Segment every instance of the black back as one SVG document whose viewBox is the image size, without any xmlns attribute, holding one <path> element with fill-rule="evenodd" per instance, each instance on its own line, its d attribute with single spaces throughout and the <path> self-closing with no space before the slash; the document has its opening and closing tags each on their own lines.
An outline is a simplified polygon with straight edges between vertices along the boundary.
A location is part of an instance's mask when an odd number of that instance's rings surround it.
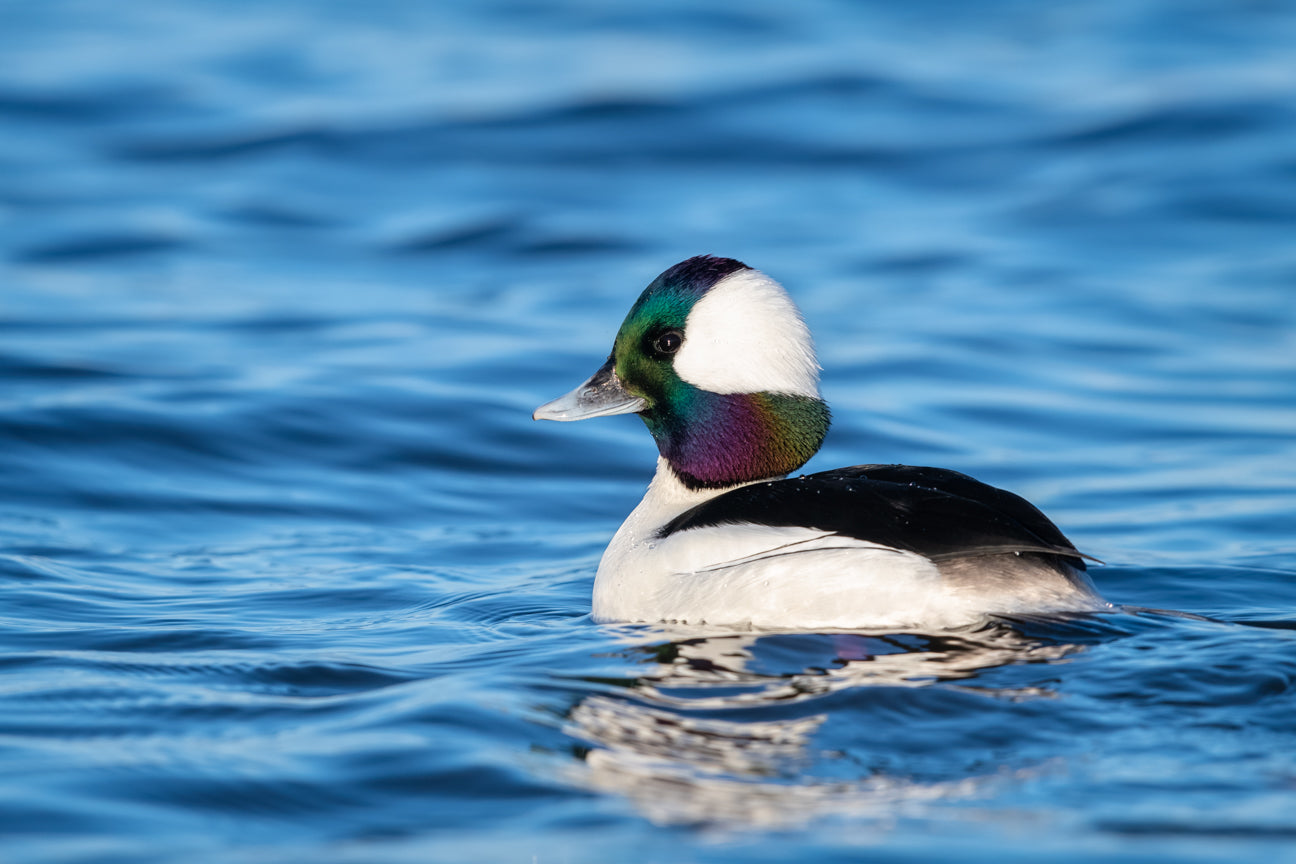
<svg viewBox="0 0 1296 864">
<path fill-rule="evenodd" d="M 694 507 L 667 523 L 659 532 L 661 538 L 692 529 L 730 524 L 758 524 L 776 527 L 804 526 L 920 554 L 937 561 L 960 557 L 1021 552 L 1064 556 L 1074 568 L 1085 569 L 1081 554 L 1048 518 L 1025 499 L 952 470 L 898 465 L 862 465 L 740 487 Z"/>
</svg>

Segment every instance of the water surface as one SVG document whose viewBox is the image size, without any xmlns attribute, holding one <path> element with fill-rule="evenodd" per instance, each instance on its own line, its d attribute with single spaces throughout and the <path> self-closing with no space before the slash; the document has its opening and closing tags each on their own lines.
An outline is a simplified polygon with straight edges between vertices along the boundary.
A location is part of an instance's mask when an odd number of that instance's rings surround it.
<svg viewBox="0 0 1296 864">
<path fill-rule="evenodd" d="M 117 6 L 61 0 L 0 10 L 0 825 L 5 861 L 498 861 L 1065 860 L 1293 860 L 1296 851 L 1296 163 L 1296 16 L 1285 4 L 1103 2 L 1065 9 L 1026 4 L 659 4 L 643 9 L 584 4 L 135 3 Z M 1028 496 L 1104 566 L 1092 575 L 1110 601 L 1151 610 L 1077 619 L 996 621 L 959 633 L 738 634 L 595 626 L 587 610 L 599 553 L 647 484 L 656 451 L 636 418 L 534 425 L 529 411 L 591 374 L 640 288 L 669 264 L 703 251 L 742 259 L 786 283 L 816 334 L 835 425 L 811 470 L 873 461 L 948 466 Z"/>
</svg>

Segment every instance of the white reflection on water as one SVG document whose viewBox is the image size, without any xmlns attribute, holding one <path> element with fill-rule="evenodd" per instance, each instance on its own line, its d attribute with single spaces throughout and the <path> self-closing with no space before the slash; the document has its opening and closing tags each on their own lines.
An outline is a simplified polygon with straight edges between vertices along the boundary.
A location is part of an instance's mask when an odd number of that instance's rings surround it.
<svg viewBox="0 0 1296 864">
<path fill-rule="evenodd" d="M 648 818 L 657 824 L 694 824 L 727 829 L 796 827 L 824 817 L 847 816 L 883 824 L 939 802 L 965 800 L 986 793 L 986 787 L 1029 772 L 992 772 L 925 782 L 859 768 L 861 776 L 847 779 L 814 776 L 813 764 L 838 758 L 815 739 L 830 715 L 820 712 L 785 716 L 831 694 L 862 687 L 925 687 L 969 678 L 994 666 L 1061 661 L 1084 646 L 1048 643 L 1024 636 L 1006 625 L 936 636 L 855 634 L 801 635 L 781 661 L 828 661 L 786 673 L 767 671 L 771 661 L 760 656 L 766 635 L 732 633 L 681 638 L 643 645 L 643 631 L 625 634 L 638 642 L 634 649 L 654 655 L 650 670 L 635 681 L 627 696 L 598 694 L 586 697 L 569 712 L 565 732 L 588 745 L 581 783 L 626 797 Z M 1053 696 L 1044 688 L 952 687 L 992 698 L 1025 699 Z M 763 715 L 758 719 L 728 719 L 705 715 L 736 710 Z"/>
</svg>

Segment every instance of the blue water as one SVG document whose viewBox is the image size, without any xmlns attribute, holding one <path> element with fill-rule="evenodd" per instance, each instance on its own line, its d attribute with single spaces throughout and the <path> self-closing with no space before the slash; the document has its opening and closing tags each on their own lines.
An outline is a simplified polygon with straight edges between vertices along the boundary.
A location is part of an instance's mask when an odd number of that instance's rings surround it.
<svg viewBox="0 0 1296 864">
<path fill-rule="evenodd" d="M 406 3 L 48 0 L 0 4 L 0 851 L 4 862 L 570 862 L 1296 860 L 1296 8 L 1287 3 L 1121 0 L 1081 4 L 983 3 Z M 1104 566 L 1093 577 L 1112 602 L 1160 610 L 1064 621 L 1012 621 L 952 634 L 727 635 L 595 626 L 587 611 L 597 557 L 650 478 L 655 450 L 637 418 L 535 425 L 529 411 L 592 373 L 640 288 L 669 264 L 703 251 L 742 259 L 786 283 L 815 331 L 836 424 L 811 470 L 874 461 L 948 466 L 1028 496 Z"/>
</svg>

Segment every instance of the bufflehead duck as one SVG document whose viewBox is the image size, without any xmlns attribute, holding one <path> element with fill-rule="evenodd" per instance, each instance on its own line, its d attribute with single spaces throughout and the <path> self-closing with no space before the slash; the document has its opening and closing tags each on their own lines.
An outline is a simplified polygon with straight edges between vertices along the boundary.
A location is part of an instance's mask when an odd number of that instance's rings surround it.
<svg viewBox="0 0 1296 864">
<path fill-rule="evenodd" d="M 820 396 L 816 355 L 808 329 L 786 291 L 776 281 L 734 259 L 698 256 L 668 268 L 649 285 L 626 315 L 606 363 L 581 386 L 535 410 L 533 418 L 568 421 L 626 413 L 639 413 L 660 449 L 656 472 L 643 499 L 620 527 L 602 557 L 593 588 L 593 617 L 600 622 L 661 622 L 767 629 L 953 628 L 972 624 L 992 615 L 1109 610 L 1086 576 L 1084 558 L 1053 523 L 1026 500 L 951 470 L 897 465 L 862 465 L 788 478 L 819 449 L 830 423 L 830 411 Z"/>
</svg>

